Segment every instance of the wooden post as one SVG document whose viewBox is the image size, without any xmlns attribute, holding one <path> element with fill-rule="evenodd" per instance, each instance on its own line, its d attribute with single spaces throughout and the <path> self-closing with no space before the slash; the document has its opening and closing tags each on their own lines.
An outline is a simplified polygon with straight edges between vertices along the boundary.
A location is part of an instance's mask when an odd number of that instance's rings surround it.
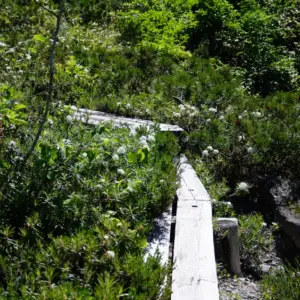
<svg viewBox="0 0 300 300">
<path fill-rule="evenodd" d="M 227 236 L 229 244 L 229 264 L 231 272 L 237 275 L 237 276 L 241 276 L 242 275 L 240 263 L 239 241 L 238 238 L 238 220 L 235 218 L 217 218 L 217 223 L 220 229 L 229 231 Z"/>
</svg>

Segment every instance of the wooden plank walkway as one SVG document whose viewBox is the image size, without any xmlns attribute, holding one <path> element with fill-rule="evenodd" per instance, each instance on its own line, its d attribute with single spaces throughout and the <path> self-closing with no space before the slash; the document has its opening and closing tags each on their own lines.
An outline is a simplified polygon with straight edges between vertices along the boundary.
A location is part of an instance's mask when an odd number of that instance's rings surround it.
<svg viewBox="0 0 300 300">
<path fill-rule="evenodd" d="M 78 120 L 80 120 L 85 123 L 93 125 L 97 124 L 101 122 L 110 122 L 110 121 L 114 122 L 117 126 L 121 126 L 125 125 L 131 128 L 137 128 L 141 126 L 152 127 L 156 125 L 159 126 L 160 130 L 163 131 L 180 132 L 185 131 L 177 125 L 173 125 L 161 123 L 156 123 L 152 121 L 148 120 L 135 119 L 131 118 L 127 118 L 101 112 L 91 110 L 83 109 L 78 109 L 76 112 L 74 109 L 74 117 Z"/>
<path fill-rule="evenodd" d="M 218 284 L 217 278 L 213 236 L 212 211 L 212 205 L 208 194 L 186 157 L 182 156 L 180 160 L 179 172 L 180 180 L 180 187 L 177 192 L 178 199 L 175 232 L 175 239 L 173 263 L 172 286 L 172 293 L 171 300 L 215 300 L 219 299 Z"/>
</svg>

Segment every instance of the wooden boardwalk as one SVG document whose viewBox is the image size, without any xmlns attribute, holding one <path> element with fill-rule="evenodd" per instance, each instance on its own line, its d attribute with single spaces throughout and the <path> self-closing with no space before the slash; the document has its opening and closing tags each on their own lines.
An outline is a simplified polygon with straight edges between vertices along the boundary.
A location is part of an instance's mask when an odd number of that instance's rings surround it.
<svg viewBox="0 0 300 300">
<path fill-rule="evenodd" d="M 148 120 L 144 120 L 138 119 L 128 118 L 117 116 L 111 114 L 95 111 L 84 109 L 79 109 L 76 111 L 74 111 L 74 115 L 77 120 L 80 120 L 88 124 L 94 125 L 103 122 L 112 122 L 118 126 L 124 126 L 122 125 L 128 126 L 131 128 L 137 128 L 141 126 L 149 127 L 158 126 L 161 131 L 181 132 L 184 130 L 177 125 L 173 125 L 161 123 L 156 123 L 152 121 Z"/>
<path fill-rule="evenodd" d="M 163 264 L 167 264 L 173 257 L 172 290 L 171 300 L 219 300 L 218 282 L 217 278 L 213 236 L 212 211 L 212 203 L 208 194 L 193 168 L 189 163 L 186 157 L 181 155 L 178 170 L 179 181 L 180 185 L 177 191 L 177 207 L 172 211 L 171 207 L 158 219 L 151 237 L 149 237 L 145 258 L 149 255 L 153 255 L 158 250 L 161 254 L 161 260 Z M 177 125 L 161 124 L 156 124 L 152 121 L 142 120 L 120 117 L 100 112 L 83 109 L 79 109 L 74 114 L 75 118 L 89 124 L 97 124 L 101 122 L 110 121 L 114 122 L 118 126 L 127 126 L 131 128 L 137 128 L 141 126 L 151 127 L 156 125 L 163 131 L 179 132 L 184 130 Z M 176 218 L 175 227 L 173 220 Z M 170 241 L 174 235 L 174 240 Z M 176 213 L 176 217 L 172 216 Z"/>
<path fill-rule="evenodd" d="M 178 197 L 175 234 L 175 241 L 173 253 L 172 295 L 171 300 L 215 300 L 219 299 L 218 284 L 217 278 L 213 236 L 212 211 L 212 206 L 209 195 L 185 156 L 183 155 L 180 159 L 179 171 L 180 181 L 180 187 L 177 192 Z"/>
</svg>

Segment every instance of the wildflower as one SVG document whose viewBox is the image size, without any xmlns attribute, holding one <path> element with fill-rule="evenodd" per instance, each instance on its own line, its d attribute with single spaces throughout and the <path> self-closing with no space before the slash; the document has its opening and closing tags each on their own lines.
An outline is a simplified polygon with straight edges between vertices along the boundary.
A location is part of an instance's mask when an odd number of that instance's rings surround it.
<svg viewBox="0 0 300 300">
<path fill-rule="evenodd" d="M 249 154 L 253 154 L 255 151 L 256 150 L 252 147 L 248 147 L 247 150 L 247 151 Z"/>
<path fill-rule="evenodd" d="M 184 111 L 185 110 L 185 106 L 181 104 L 180 103 L 179 107 L 181 111 Z"/>
<path fill-rule="evenodd" d="M 165 183 L 165 180 L 161 180 L 159 181 L 161 184 Z"/>
<path fill-rule="evenodd" d="M 208 150 L 203 150 L 202 155 L 203 156 L 209 156 L 209 154 Z"/>
<path fill-rule="evenodd" d="M 27 52 L 26 57 L 29 61 L 31 59 L 31 55 L 28 53 Z"/>
<path fill-rule="evenodd" d="M 222 114 L 219 118 L 219 120 L 223 120 L 224 118 L 224 116 Z"/>
<path fill-rule="evenodd" d="M 85 152 L 81 154 L 83 155 L 82 156 L 85 158 L 87 157 L 87 153 Z"/>
<path fill-rule="evenodd" d="M 129 135 L 131 136 L 135 136 L 137 134 L 135 129 L 133 129 L 135 128 L 131 129 Z"/>
<path fill-rule="evenodd" d="M 19 156 L 16 156 L 15 159 L 17 161 L 23 161 L 23 158 Z"/>
<path fill-rule="evenodd" d="M 8 145 L 9 148 L 16 148 L 16 142 L 12 140 L 11 140 Z"/>
<path fill-rule="evenodd" d="M 120 155 L 121 154 L 125 154 L 126 152 L 126 148 L 123 146 L 122 146 L 117 149 L 117 153 Z"/>
<path fill-rule="evenodd" d="M 146 109 L 145 113 L 146 111 L 146 114 L 150 114 L 150 109 Z"/>
<path fill-rule="evenodd" d="M 245 139 L 245 136 L 243 134 L 238 136 L 238 141 L 241 141 Z"/>
<path fill-rule="evenodd" d="M 217 111 L 217 109 L 212 107 L 211 107 L 207 110 L 210 112 L 216 113 Z"/>
<path fill-rule="evenodd" d="M 125 175 L 125 171 L 123 169 L 119 168 L 117 171 L 117 173 L 121 175 Z"/>
<path fill-rule="evenodd" d="M 53 126 L 54 123 L 52 119 L 48 119 L 48 121 L 47 121 L 50 127 Z"/>
<path fill-rule="evenodd" d="M 115 256 L 115 252 L 114 251 L 110 251 L 110 250 L 106 252 L 106 256 L 109 258 L 114 258 Z"/>
<path fill-rule="evenodd" d="M 261 117 L 262 115 L 262 113 L 260 112 L 252 112 L 252 115 L 256 117 Z"/>
<path fill-rule="evenodd" d="M 71 140 L 67 139 L 63 139 L 62 142 L 66 145 L 71 145 L 72 144 Z"/>
<path fill-rule="evenodd" d="M 217 155 L 218 153 L 219 155 L 219 150 L 215 149 L 213 150 L 213 154 Z"/>
<path fill-rule="evenodd" d="M 206 122 L 209 123 L 211 122 L 211 119 L 207 119 Z"/>
<path fill-rule="evenodd" d="M 77 107 L 73 105 L 72 104 L 71 109 L 76 111 L 77 109 Z"/>
<path fill-rule="evenodd" d="M 109 239 L 109 236 L 108 235 L 104 235 L 104 239 L 107 240 Z M 112 252 L 112 251 L 111 250 L 111 252 Z"/>
<path fill-rule="evenodd" d="M 213 151 L 213 147 L 212 146 L 208 146 L 207 149 L 207 150 L 212 151 Z"/>
<path fill-rule="evenodd" d="M 66 118 L 67 123 L 71 124 L 73 121 L 73 117 L 70 115 L 69 114 Z"/>
<path fill-rule="evenodd" d="M 112 158 L 114 161 L 118 161 L 119 159 L 119 158 L 118 154 L 114 154 L 112 157 Z"/>
<path fill-rule="evenodd" d="M 155 137 L 152 135 L 148 135 L 148 137 L 147 138 L 149 142 L 155 142 Z"/>
<path fill-rule="evenodd" d="M 242 120 L 243 118 L 242 114 L 241 116 L 240 114 L 238 117 L 239 120 Z"/>
<path fill-rule="evenodd" d="M 117 102 L 117 106 L 120 107 L 122 103 L 121 102 Z"/>
<path fill-rule="evenodd" d="M 261 227 L 266 227 L 268 225 L 264 222 L 260 224 L 263 226 Z"/>
<path fill-rule="evenodd" d="M 173 116 L 176 117 L 180 117 L 180 113 L 176 112 L 173 112 Z"/>
<path fill-rule="evenodd" d="M 249 191 L 249 187 L 248 183 L 244 182 L 240 182 L 237 187 L 237 190 L 243 192 L 247 192 Z"/>
<path fill-rule="evenodd" d="M 147 137 L 145 136 L 141 136 L 140 138 L 140 142 L 145 141 L 147 141 Z"/>
<path fill-rule="evenodd" d="M 131 104 L 129 103 L 126 104 L 126 109 L 130 109 L 131 108 Z"/>
</svg>

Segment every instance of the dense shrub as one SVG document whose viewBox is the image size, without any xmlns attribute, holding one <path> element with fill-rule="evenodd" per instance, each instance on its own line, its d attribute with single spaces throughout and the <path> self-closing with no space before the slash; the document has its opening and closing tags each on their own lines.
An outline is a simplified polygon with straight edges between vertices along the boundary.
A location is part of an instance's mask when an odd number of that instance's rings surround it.
<svg viewBox="0 0 300 300">
<path fill-rule="evenodd" d="M 178 150 L 175 138 L 171 135 L 141 129 L 138 133 L 127 129 L 114 129 L 108 123 L 92 129 L 76 123 L 63 107 L 53 105 L 53 113 L 30 161 L 24 166 L 22 161 L 34 127 L 17 127 L 12 131 L 4 129 L 5 141 L 0 145 L 1 161 L 0 175 L 1 189 L 0 203 L 1 207 L 0 220 L 1 236 L 0 257 L 1 279 L 0 283 L 2 294 L 8 297 L 39 298 L 46 296 L 51 299 L 71 295 L 80 297 L 93 296 L 103 299 L 115 299 L 126 293 L 135 299 L 155 299 L 160 290 L 160 284 L 164 278 L 165 270 L 160 265 L 158 257 L 151 257 L 143 263 L 143 253 L 147 244 L 146 237 L 153 219 L 169 205 L 172 200 L 176 186 L 176 170 L 172 160 Z"/>
</svg>

